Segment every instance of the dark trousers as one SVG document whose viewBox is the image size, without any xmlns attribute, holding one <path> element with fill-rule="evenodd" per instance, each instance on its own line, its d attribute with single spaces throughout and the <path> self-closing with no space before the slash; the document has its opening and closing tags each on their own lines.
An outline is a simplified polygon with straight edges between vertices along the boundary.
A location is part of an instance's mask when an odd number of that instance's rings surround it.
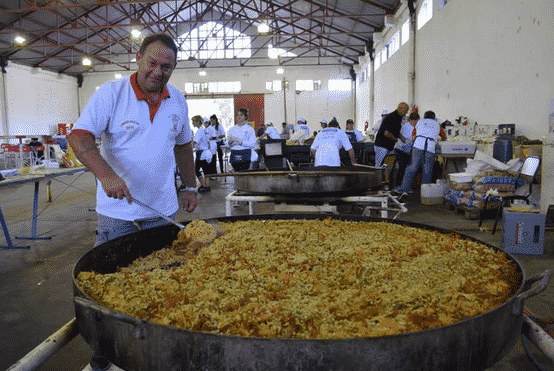
<svg viewBox="0 0 554 371">
<path fill-rule="evenodd" d="M 220 172 L 220 173 L 224 173 L 224 170 L 223 166 L 224 162 L 223 153 L 221 146 L 223 145 L 223 141 L 221 142 L 217 142 L 217 155 L 219 160 Z"/>
<path fill-rule="evenodd" d="M 398 168 L 395 179 L 395 186 L 399 186 L 402 182 L 405 172 L 406 168 L 409 164 L 411 159 L 411 154 L 400 151 L 395 151 L 397 156 L 396 159 L 397 165 L 398 163 Z"/>
</svg>

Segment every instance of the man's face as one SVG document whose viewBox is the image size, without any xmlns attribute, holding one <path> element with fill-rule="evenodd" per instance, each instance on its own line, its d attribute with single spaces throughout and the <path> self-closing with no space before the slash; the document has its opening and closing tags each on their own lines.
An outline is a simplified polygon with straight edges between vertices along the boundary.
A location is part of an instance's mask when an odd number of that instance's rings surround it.
<svg viewBox="0 0 554 371">
<path fill-rule="evenodd" d="M 175 55 L 172 49 L 171 49 L 160 42 L 154 42 L 149 45 L 148 46 L 143 54 L 137 51 L 137 57 L 138 71 L 137 80 L 140 87 L 146 92 L 159 92 L 168 81 L 175 67 Z"/>
<path fill-rule="evenodd" d="M 354 124 L 352 123 L 347 123 L 346 126 L 347 130 L 353 130 Z"/>
<path fill-rule="evenodd" d="M 402 116 L 406 115 L 407 111 L 408 113 L 409 107 L 408 105 L 401 105 L 398 109 L 398 113 Z"/>
</svg>

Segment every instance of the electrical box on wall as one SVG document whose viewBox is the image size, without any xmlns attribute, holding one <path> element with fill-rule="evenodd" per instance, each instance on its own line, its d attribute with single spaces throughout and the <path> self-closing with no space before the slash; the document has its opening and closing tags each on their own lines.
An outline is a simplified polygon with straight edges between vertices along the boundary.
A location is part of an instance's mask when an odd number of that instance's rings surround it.
<svg viewBox="0 0 554 371">
<path fill-rule="evenodd" d="M 517 254 L 538 255 L 543 255 L 546 214 L 540 213 L 512 212 L 505 208 L 503 211 L 503 234 L 502 249 L 509 253 Z"/>
</svg>

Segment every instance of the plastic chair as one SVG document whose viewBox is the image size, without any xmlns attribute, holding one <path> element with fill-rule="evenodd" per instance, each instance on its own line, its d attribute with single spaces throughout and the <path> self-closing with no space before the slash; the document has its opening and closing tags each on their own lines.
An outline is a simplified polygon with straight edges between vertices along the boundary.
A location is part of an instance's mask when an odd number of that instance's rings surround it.
<svg viewBox="0 0 554 371">
<path fill-rule="evenodd" d="M 497 196 L 491 195 L 486 196 L 483 209 L 480 213 L 480 217 L 479 228 L 481 228 L 483 219 L 483 211 L 486 210 L 489 199 L 493 197 L 499 197 L 500 201 L 498 206 L 493 228 L 492 234 L 495 234 L 497 225 L 502 213 L 503 205 L 508 205 L 515 200 L 524 200 L 528 206 L 529 202 L 529 199 L 532 193 L 532 186 L 535 180 L 537 171 L 538 171 L 540 164 L 540 158 L 537 156 L 527 156 L 525 159 L 519 171 L 519 173 L 515 181 L 515 187 L 514 192 L 518 187 L 522 176 L 530 177 L 531 179 L 529 183 L 529 190 L 523 195 L 517 195 L 512 193 L 508 194 L 501 194 Z"/>
</svg>

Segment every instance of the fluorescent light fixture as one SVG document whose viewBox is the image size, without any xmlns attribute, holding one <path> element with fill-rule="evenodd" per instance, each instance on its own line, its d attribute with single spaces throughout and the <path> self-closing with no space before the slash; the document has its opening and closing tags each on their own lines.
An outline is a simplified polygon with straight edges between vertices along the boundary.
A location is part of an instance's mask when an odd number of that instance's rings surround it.
<svg viewBox="0 0 554 371">
<path fill-rule="evenodd" d="M 118 79 L 122 78 L 122 74 L 118 73 L 115 73 L 115 78 Z"/>
<path fill-rule="evenodd" d="M 202 69 L 199 73 L 200 76 L 206 76 L 206 72 L 203 70 Z"/>
<path fill-rule="evenodd" d="M 276 71 L 276 73 L 280 75 L 284 73 L 284 69 L 281 67 L 279 67 Z"/>
<path fill-rule="evenodd" d="M 268 33 L 270 30 L 270 28 L 268 24 L 264 23 L 260 23 L 258 26 L 258 32 L 261 33 Z"/>
<path fill-rule="evenodd" d="M 15 43 L 19 45 L 23 45 L 26 41 L 26 38 L 20 35 L 16 35 L 16 37 L 14 39 Z"/>
<path fill-rule="evenodd" d="M 142 34 L 142 32 L 141 31 L 137 29 L 133 29 L 131 32 L 131 35 L 133 39 L 140 39 L 140 38 Z"/>
<path fill-rule="evenodd" d="M 82 61 L 82 65 L 85 66 L 91 66 L 92 64 L 92 60 L 88 57 L 84 56 L 86 57 L 83 57 Z"/>
</svg>

